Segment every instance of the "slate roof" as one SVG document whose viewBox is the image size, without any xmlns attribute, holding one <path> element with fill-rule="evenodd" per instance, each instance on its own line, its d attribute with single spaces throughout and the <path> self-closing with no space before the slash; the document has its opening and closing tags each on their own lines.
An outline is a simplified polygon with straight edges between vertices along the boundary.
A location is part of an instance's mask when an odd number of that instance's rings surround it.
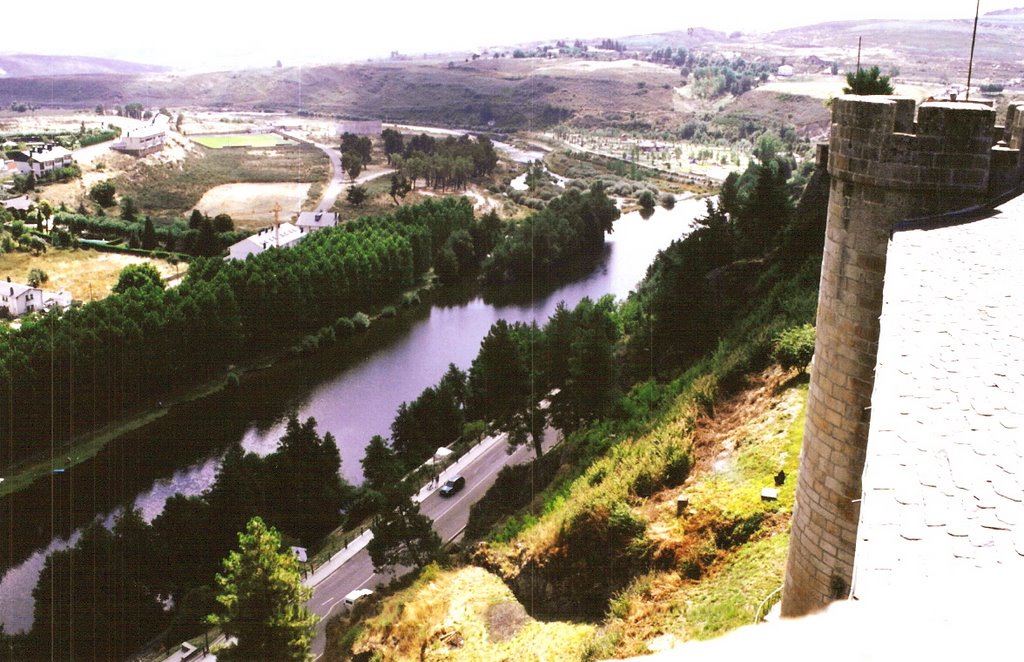
<svg viewBox="0 0 1024 662">
<path fill-rule="evenodd" d="M 853 595 L 860 600 L 912 600 L 929 594 L 948 604 L 981 592 L 1002 597 L 1024 585 L 1024 289 L 1024 196 L 1005 204 L 990 218 L 953 226 L 896 232 L 889 249 L 878 357 L 855 563 Z"/>
</svg>

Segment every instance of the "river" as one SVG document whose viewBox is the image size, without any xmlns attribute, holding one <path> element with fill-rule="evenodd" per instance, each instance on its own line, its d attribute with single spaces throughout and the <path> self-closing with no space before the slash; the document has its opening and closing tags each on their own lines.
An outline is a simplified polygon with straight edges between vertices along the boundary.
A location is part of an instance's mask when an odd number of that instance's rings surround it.
<svg viewBox="0 0 1024 662">
<path fill-rule="evenodd" d="M 73 482 L 52 484 L 21 496 L 2 511 L 19 514 L 9 535 L 33 537 L 35 546 L 12 556 L 16 564 L 0 579 L 0 621 L 8 633 L 24 632 L 31 627 L 33 606 L 31 594 L 47 554 L 68 545 L 97 513 L 109 521 L 120 504 L 133 503 L 150 522 L 174 493 L 199 494 L 213 483 L 224 450 L 239 440 L 245 449 L 262 454 L 273 452 L 283 431 L 287 414 L 295 410 L 302 420 L 314 416 L 320 433 L 332 432 L 341 450 L 343 475 L 352 483 L 361 483 L 360 461 L 365 445 L 374 434 L 386 435 L 399 403 L 412 400 L 441 377 L 450 362 L 467 370 L 489 328 L 497 319 L 544 324 L 561 300 L 571 307 L 585 297 L 597 298 L 607 293 L 623 299 L 643 276 L 657 252 L 690 231 L 694 219 L 706 211 L 702 200 L 684 199 L 671 210 L 660 208 L 646 221 L 636 211 L 623 215 L 615 224 L 601 261 L 587 276 L 556 287 L 514 287 L 480 293 L 476 287 L 439 289 L 423 306 L 405 310 L 396 318 L 375 322 L 369 331 L 313 358 L 293 360 L 245 377 L 238 390 L 172 408 L 165 417 L 103 450 L 95 460 L 76 467 Z"/>
</svg>

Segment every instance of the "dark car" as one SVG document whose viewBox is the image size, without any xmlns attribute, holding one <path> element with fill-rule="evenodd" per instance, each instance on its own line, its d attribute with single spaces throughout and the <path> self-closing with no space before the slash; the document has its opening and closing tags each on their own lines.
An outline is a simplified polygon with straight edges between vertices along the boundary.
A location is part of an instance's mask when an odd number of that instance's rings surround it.
<svg viewBox="0 0 1024 662">
<path fill-rule="evenodd" d="M 457 476 L 445 482 L 443 486 L 440 489 L 440 495 L 444 497 L 449 497 L 460 491 L 465 485 L 465 478 L 461 476 Z"/>
</svg>

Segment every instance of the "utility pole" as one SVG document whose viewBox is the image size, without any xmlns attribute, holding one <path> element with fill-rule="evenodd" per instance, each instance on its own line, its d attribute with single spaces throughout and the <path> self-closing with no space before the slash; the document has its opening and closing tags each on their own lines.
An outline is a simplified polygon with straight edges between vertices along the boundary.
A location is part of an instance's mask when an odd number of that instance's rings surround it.
<svg viewBox="0 0 1024 662">
<path fill-rule="evenodd" d="M 972 77 L 973 65 L 973 59 L 975 47 L 977 28 L 980 9 L 980 0 L 977 0 L 976 7 L 976 13 L 974 23 L 969 63 L 969 67 L 965 100 L 969 101 Z"/>
<path fill-rule="evenodd" d="M 858 42 L 857 61 L 856 70 L 859 75 L 861 68 L 861 47 L 862 37 L 858 37 Z"/>
</svg>

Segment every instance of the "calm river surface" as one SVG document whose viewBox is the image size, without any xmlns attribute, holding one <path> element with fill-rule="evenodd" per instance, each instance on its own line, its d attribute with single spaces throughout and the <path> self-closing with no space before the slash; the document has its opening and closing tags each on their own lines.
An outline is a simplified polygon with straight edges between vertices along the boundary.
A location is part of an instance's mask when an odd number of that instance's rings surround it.
<svg viewBox="0 0 1024 662">
<path fill-rule="evenodd" d="M 497 319 L 544 324 L 561 300 L 571 307 L 586 296 L 595 299 L 608 293 L 623 299 L 636 285 L 659 250 L 688 233 L 706 208 L 702 200 L 686 199 L 670 210 L 660 208 L 646 221 L 636 211 L 622 216 L 609 237 L 604 259 L 589 275 L 557 287 L 517 288 L 483 294 L 444 290 L 431 297 L 430 305 L 402 311 L 398 319 L 375 322 L 368 333 L 309 359 L 293 361 L 244 378 L 238 395 L 215 398 L 172 409 L 160 422 L 146 427 L 131 441 L 102 455 L 79 472 L 84 475 L 53 499 L 42 493 L 25 497 L 29 505 L 11 507 L 11 512 L 37 524 L 15 523 L 14 529 L 38 541 L 35 550 L 22 554 L 0 580 L 0 620 L 9 634 L 31 628 L 33 605 L 31 594 L 47 554 L 74 543 L 81 527 L 98 514 L 111 521 L 119 504 L 132 503 L 151 521 L 175 492 L 198 495 L 213 483 L 224 449 L 239 440 L 245 449 L 262 454 L 272 452 L 284 430 L 286 414 L 294 410 L 302 420 L 314 416 L 320 433 L 332 432 L 341 450 L 343 475 L 352 483 L 361 483 L 360 461 L 365 445 L 374 434 L 387 435 L 397 407 L 437 381 L 451 362 L 467 370 L 489 328 Z M 54 517 L 54 503 L 59 501 L 73 504 Z M 197 438 L 202 440 L 205 451 L 187 450 Z M 50 504 L 36 508 L 40 500 Z"/>
</svg>

